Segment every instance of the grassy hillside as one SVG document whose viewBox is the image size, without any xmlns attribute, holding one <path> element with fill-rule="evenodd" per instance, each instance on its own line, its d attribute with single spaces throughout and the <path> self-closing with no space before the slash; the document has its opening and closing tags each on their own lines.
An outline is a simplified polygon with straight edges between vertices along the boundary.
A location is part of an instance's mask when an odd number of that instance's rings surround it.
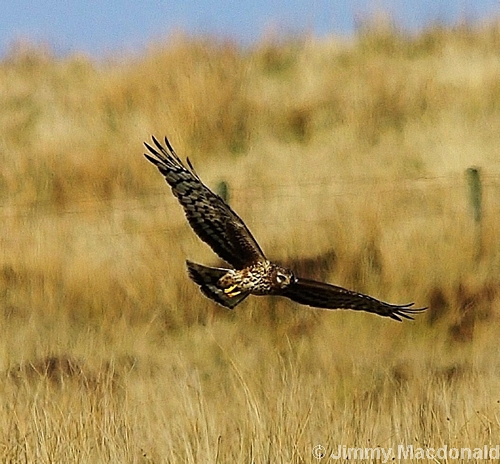
<svg viewBox="0 0 500 464">
<path fill-rule="evenodd" d="M 315 462 L 312 449 L 320 443 L 329 453 L 341 446 L 479 447 L 498 444 L 500 405 L 500 360 L 497 340 L 500 299 L 500 28 L 494 23 L 483 27 L 431 28 L 411 38 L 388 27 L 362 28 L 352 40 L 300 38 L 268 39 L 246 49 L 222 41 L 175 36 L 139 57 L 118 57 L 98 62 L 84 56 L 57 57 L 43 47 L 18 45 L 0 63 L 0 229 L 1 373 L 0 458 L 14 462 Z M 195 236 L 160 175 L 143 157 L 143 144 L 152 134 L 169 137 L 181 157 L 189 156 L 202 179 L 212 187 L 227 183 L 232 207 L 243 217 L 269 257 L 297 268 L 304 276 L 317 277 L 394 302 L 414 301 L 431 309 L 414 322 L 396 323 L 366 313 L 316 311 L 278 299 L 253 297 L 230 313 L 202 297 L 184 271 L 185 258 L 210 264 L 218 260 Z M 466 169 L 478 167 L 481 180 L 481 221 L 475 221 Z"/>
</svg>

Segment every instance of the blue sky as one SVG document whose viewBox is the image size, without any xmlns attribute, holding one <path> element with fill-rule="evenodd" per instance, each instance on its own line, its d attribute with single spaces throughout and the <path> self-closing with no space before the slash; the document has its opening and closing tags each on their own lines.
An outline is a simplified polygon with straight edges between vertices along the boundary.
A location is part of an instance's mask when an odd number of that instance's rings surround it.
<svg viewBox="0 0 500 464">
<path fill-rule="evenodd" d="M 352 34 L 356 21 L 376 11 L 388 11 L 399 25 L 413 31 L 435 21 L 454 23 L 464 18 L 475 21 L 482 20 L 500 15 L 500 0 L 343 0 L 253 0 L 242 2 L 226 0 L 175 1 L 171 0 L 115 0 L 107 1 L 85 0 L 62 1 L 52 0 L 5 0 L 2 6 L 0 18 L 0 55 L 4 54 L 16 39 L 48 43 L 59 53 L 82 51 L 94 56 L 101 57 L 117 51 L 126 52 L 132 51 L 139 52 L 147 43 L 167 37 L 175 31 L 183 31 L 190 34 L 210 34 L 221 37 L 237 39 L 243 43 L 250 43 L 270 31 L 277 33 L 307 31 L 319 36 L 330 34 Z"/>
</svg>

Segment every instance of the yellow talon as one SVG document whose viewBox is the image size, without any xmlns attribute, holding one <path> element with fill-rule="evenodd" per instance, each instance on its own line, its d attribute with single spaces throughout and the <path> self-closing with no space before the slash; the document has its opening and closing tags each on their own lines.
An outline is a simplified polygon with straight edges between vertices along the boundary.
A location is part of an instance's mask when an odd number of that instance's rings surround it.
<svg viewBox="0 0 500 464">
<path fill-rule="evenodd" d="M 237 287 L 237 285 L 233 285 L 229 287 L 224 289 L 224 293 L 231 297 L 233 297 L 238 295 L 242 292 L 239 290 L 234 291 Z"/>
<path fill-rule="evenodd" d="M 231 285 L 231 286 L 224 289 L 224 293 L 228 294 L 232 292 L 237 286 L 235 285 Z"/>
</svg>

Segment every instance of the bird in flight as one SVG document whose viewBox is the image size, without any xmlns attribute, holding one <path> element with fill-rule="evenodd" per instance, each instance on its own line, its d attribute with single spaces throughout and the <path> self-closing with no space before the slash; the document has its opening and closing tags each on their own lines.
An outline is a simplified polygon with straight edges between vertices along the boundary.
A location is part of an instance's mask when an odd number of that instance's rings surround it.
<svg viewBox="0 0 500 464">
<path fill-rule="evenodd" d="M 399 321 L 403 318 L 413 319 L 413 315 L 427 308 L 412 308 L 413 304 L 395 305 L 380 301 L 370 296 L 359 293 L 334 285 L 295 276 L 292 271 L 267 259 L 259 245 L 243 221 L 221 197 L 212 191 L 200 180 L 188 157 L 186 166 L 179 157 L 166 137 L 164 147 L 153 135 L 152 144 L 144 143 L 149 152 L 145 157 L 156 166 L 171 188 L 173 193 L 183 207 L 187 220 L 200 239 L 209 245 L 216 254 L 231 266 L 227 268 L 214 268 L 186 261 L 190 278 L 198 285 L 204 295 L 221 305 L 232 309 L 250 295 L 277 295 L 286 297 L 298 303 L 322 309 L 347 309 L 367 311 Z"/>
</svg>

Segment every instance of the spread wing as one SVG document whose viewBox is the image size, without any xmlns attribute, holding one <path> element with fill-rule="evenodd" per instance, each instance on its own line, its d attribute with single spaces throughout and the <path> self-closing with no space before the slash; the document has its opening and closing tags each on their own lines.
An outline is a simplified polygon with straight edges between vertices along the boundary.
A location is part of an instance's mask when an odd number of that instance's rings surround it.
<svg viewBox="0 0 500 464">
<path fill-rule="evenodd" d="M 145 146 L 150 153 L 144 155 L 150 162 L 156 165 L 184 209 L 187 220 L 199 238 L 209 245 L 218 256 L 236 268 L 241 269 L 257 261 L 264 259 L 264 254 L 251 233 L 236 213 L 225 203 L 223 199 L 204 185 L 194 170 L 188 158 L 187 161 L 189 168 L 185 166 L 165 137 L 165 148 L 152 136 L 154 147 L 145 142 Z"/>
<path fill-rule="evenodd" d="M 369 296 L 329 284 L 306 279 L 297 278 L 296 282 L 287 287 L 281 295 L 285 296 L 298 303 L 324 309 L 345 309 L 360 310 L 374 313 L 382 316 L 386 316 L 401 322 L 402 318 L 413 319 L 412 315 L 423 311 L 428 308 L 411 308 L 413 303 L 402 305 L 395 305 L 383 302 Z"/>
</svg>

